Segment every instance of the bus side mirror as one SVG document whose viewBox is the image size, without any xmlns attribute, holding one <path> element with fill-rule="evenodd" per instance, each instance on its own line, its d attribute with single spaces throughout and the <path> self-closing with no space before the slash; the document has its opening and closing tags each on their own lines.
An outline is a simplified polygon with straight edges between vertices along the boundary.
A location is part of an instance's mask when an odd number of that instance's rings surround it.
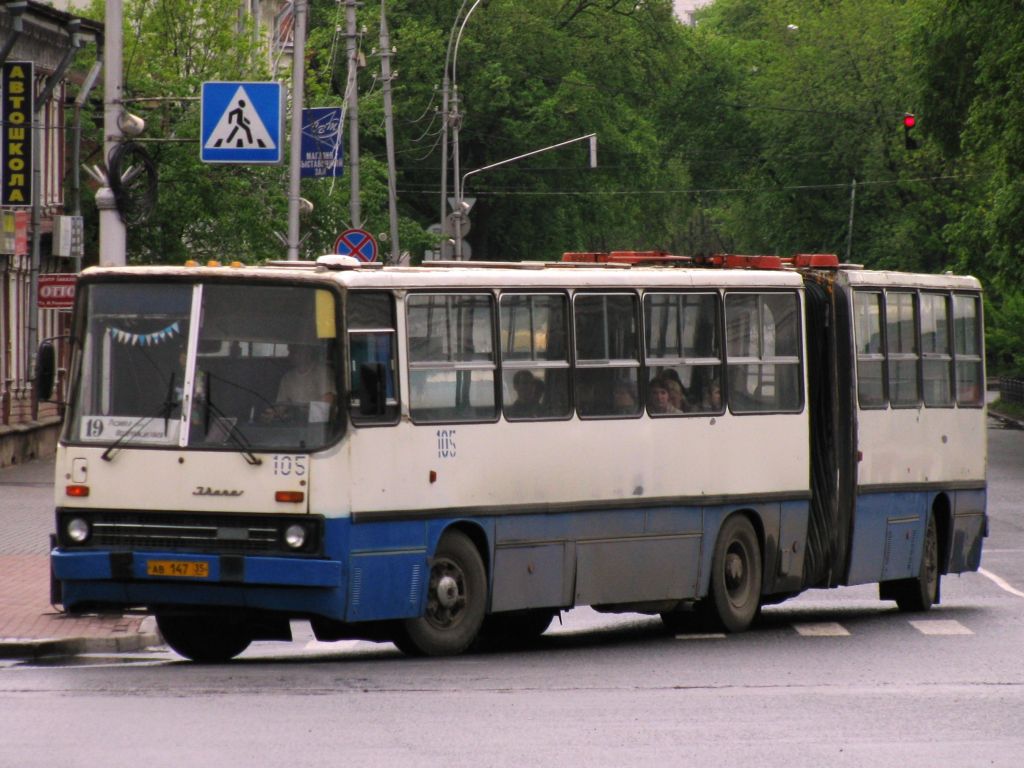
<svg viewBox="0 0 1024 768">
<path fill-rule="evenodd" d="M 359 390 L 360 403 L 359 410 L 361 416 L 383 416 L 386 411 L 386 387 L 385 366 L 381 363 L 362 363 L 359 367 L 359 379 L 360 383 Z"/>
<path fill-rule="evenodd" d="M 37 352 L 35 385 L 37 396 L 40 401 L 48 400 L 53 396 L 56 374 L 56 351 L 54 346 L 50 341 L 45 341 L 40 344 Z"/>
</svg>

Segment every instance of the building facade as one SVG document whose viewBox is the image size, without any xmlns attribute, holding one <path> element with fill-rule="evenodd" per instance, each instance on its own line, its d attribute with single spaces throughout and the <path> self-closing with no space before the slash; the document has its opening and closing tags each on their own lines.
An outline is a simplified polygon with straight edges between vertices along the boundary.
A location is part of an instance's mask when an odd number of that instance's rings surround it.
<svg viewBox="0 0 1024 768">
<path fill-rule="evenodd" d="M 4 110 L 0 139 L 3 174 L 0 183 L 0 321 L 0 467 L 52 453 L 61 416 L 56 403 L 37 403 L 33 386 L 35 348 L 41 340 L 59 336 L 68 328 L 69 310 L 53 307 L 50 275 L 73 273 L 76 265 L 68 246 L 64 202 L 70 140 L 67 101 L 75 95 L 84 73 L 75 71 L 72 60 L 79 51 L 97 50 L 102 37 L 102 25 L 32 0 L 9 0 L 0 6 L 0 59 L 4 74 L 0 89 Z"/>
</svg>

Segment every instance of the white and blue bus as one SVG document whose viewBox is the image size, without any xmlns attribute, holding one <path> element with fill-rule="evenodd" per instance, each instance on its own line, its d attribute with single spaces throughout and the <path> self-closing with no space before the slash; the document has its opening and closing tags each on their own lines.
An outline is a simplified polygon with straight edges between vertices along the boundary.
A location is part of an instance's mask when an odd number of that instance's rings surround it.
<svg viewBox="0 0 1024 768">
<path fill-rule="evenodd" d="M 56 543 L 51 559 L 62 605 L 71 612 L 140 610 L 154 615 L 167 644 L 189 659 L 211 661 L 231 659 L 255 640 L 290 638 L 290 619 L 308 619 L 319 640 L 358 638 L 389 641 L 411 654 L 454 655 L 483 640 L 522 641 L 540 635 L 558 613 L 577 606 L 660 615 L 670 629 L 696 617 L 730 632 L 745 630 L 763 606 L 811 589 L 870 583 L 905 610 L 923 610 L 938 602 L 940 575 L 978 569 L 987 525 L 985 419 L 981 288 L 974 278 L 867 271 L 824 257 L 717 259 L 703 266 L 612 256 L 590 263 L 463 264 L 408 268 L 362 265 L 347 257 L 246 266 L 92 268 L 81 274 L 71 338 L 67 411 L 56 460 Z"/>
</svg>

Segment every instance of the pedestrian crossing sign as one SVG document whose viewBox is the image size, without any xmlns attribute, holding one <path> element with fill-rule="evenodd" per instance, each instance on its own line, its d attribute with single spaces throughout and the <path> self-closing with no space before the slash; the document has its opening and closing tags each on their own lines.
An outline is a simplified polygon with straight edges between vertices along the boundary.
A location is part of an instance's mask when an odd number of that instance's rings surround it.
<svg viewBox="0 0 1024 768">
<path fill-rule="evenodd" d="M 240 163 L 271 164 L 280 163 L 283 158 L 284 112 L 284 97 L 282 85 L 276 82 L 206 82 L 202 84 L 201 107 L 201 161 L 211 163 Z"/>
</svg>

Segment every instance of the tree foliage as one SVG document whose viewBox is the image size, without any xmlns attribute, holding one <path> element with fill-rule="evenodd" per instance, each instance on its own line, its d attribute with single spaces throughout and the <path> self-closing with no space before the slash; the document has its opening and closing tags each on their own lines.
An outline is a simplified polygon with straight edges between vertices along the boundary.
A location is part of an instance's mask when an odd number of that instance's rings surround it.
<svg viewBox="0 0 1024 768">
<path fill-rule="evenodd" d="M 442 78 L 450 42 L 458 39 L 456 66 L 460 173 L 590 133 L 598 134 L 598 168 L 590 168 L 585 141 L 471 176 L 465 194 L 476 199 L 467 240 L 476 259 L 556 259 L 566 250 L 663 249 L 678 253 L 739 252 L 832 252 L 870 267 L 974 272 L 986 283 L 995 367 L 1013 368 L 1024 273 L 1024 21 L 1018 0 L 717 0 L 703 11 L 697 28 L 685 27 L 674 18 L 669 0 L 484 0 L 458 34 L 457 15 L 475 4 L 461 0 L 388 0 L 387 14 L 395 52 L 393 90 L 401 244 L 417 260 L 436 243 L 426 230 L 449 210 L 441 200 Z M 266 41 L 238 11 L 238 0 L 125 0 L 125 92 L 129 98 L 180 97 L 183 101 L 132 102 L 149 123 L 147 146 L 160 167 L 160 202 L 153 218 L 128 233 L 133 262 L 179 261 L 187 256 L 260 260 L 284 254 L 274 232 L 285 230 L 287 167 L 211 166 L 198 162 L 199 106 L 195 99 L 204 80 L 289 78 L 288 65 L 267 56 Z M 384 122 L 379 46 L 380 4 L 367 2 L 359 9 L 357 47 L 364 66 L 358 71 L 361 222 L 349 221 L 349 179 L 303 181 L 302 194 L 314 203 L 314 215 L 303 222 L 306 256 L 326 251 L 339 231 L 357 222 L 376 233 L 388 231 Z M 331 0 L 312 0 L 306 56 L 306 106 L 342 105 L 348 87 L 344 7 Z M 903 113 L 916 114 L 915 150 L 904 146 Z"/>
</svg>

